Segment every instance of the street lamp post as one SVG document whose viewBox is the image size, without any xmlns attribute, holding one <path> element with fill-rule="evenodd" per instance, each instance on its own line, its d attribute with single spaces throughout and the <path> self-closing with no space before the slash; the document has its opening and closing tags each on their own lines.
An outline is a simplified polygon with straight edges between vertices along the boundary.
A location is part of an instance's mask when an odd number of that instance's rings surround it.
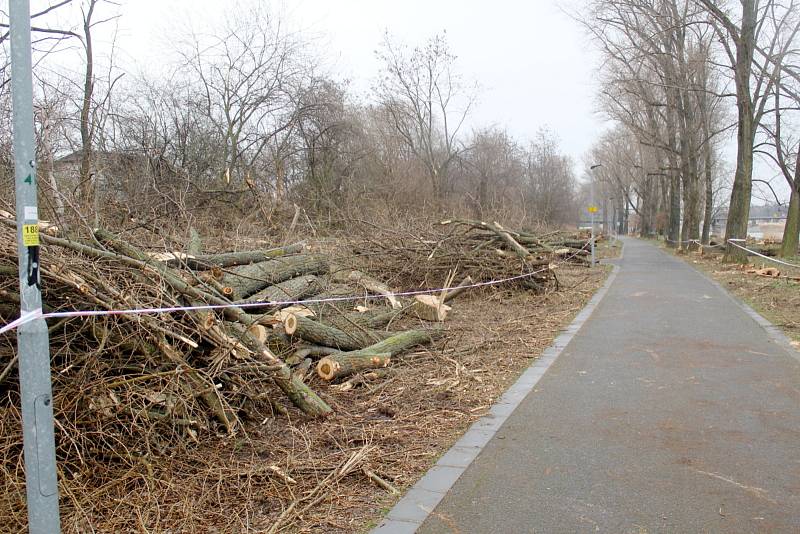
<svg viewBox="0 0 800 534">
<path fill-rule="evenodd" d="M 590 167 L 590 202 L 591 224 L 591 267 L 595 267 L 595 214 L 596 208 L 594 202 L 594 170 L 602 166 L 601 164 L 595 164 Z"/>
</svg>

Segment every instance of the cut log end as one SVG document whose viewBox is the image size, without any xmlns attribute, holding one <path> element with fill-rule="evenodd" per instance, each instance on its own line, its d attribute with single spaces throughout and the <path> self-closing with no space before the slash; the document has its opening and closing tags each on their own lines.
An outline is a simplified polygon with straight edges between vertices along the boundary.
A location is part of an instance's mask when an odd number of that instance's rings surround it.
<svg viewBox="0 0 800 534">
<path fill-rule="evenodd" d="M 332 380 L 337 377 L 337 372 L 340 367 L 338 363 L 334 361 L 327 357 L 325 357 L 319 361 L 317 365 L 316 370 L 319 376 L 323 379 L 328 381 Z"/>
<path fill-rule="evenodd" d="M 413 309 L 422 320 L 436 322 L 443 322 L 447 317 L 448 313 L 452 308 L 446 304 L 440 299 L 433 295 L 416 295 Z"/>
<path fill-rule="evenodd" d="M 297 317 L 293 314 L 287 314 L 284 319 L 284 329 L 287 334 L 291 335 L 295 333 L 297 329 L 298 323 Z"/>
<path fill-rule="evenodd" d="M 248 328 L 248 332 L 260 343 L 266 343 L 268 336 L 267 331 L 265 327 L 259 324 L 253 324 Z"/>
</svg>

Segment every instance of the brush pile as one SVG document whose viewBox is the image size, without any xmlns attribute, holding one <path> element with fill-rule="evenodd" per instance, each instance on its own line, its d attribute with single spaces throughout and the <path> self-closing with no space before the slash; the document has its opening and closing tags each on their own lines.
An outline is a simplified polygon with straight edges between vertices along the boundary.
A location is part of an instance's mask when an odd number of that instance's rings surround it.
<svg viewBox="0 0 800 534">
<path fill-rule="evenodd" d="M 421 226 L 412 232 L 373 227 L 363 235 L 358 235 L 352 247 L 353 252 L 369 264 L 369 269 L 386 271 L 389 283 L 409 287 L 431 287 L 445 279 L 453 272 L 468 276 L 476 283 L 526 276 L 503 285 L 542 292 L 559 287 L 553 266 L 565 262 L 588 267 L 589 236 L 559 231 L 537 233 L 528 231 L 506 229 L 498 223 L 468 220 L 446 220 L 433 227 Z"/>
<path fill-rule="evenodd" d="M 202 440 L 204 435 L 229 435 L 247 431 L 248 423 L 259 423 L 278 414 L 305 415 L 308 420 L 331 415 L 337 389 L 324 386 L 327 382 L 348 378 L 345 387 L 363 373 L 380 374 L 398 356 L 446 336 L 445 322 L 453 299 L 477 282 L 533 273 L 514 282 L 517 286 L 544 292 L 557 287 L 554 263 L 582 261 L 584 242 L 555 233 L 542 237 L 506 230 L 497 223 L 452 221 L 414 237 L 377 230 L 351 243 L 345 255 L 297 244 L 264 250 L 202 254 L 199 239 L 193 239 L 179 252 L 138 247 L 101 228 L 85 240 L 70 240 L 42 233 L 41 274 L 44 312 L 139 310 L 157 308 L 185 308 L 167 313 L 130 313 L 48 319 L 59 461 L 64 476 L 80 477 L 97 460 L 134 464 L 148 458 L 169 455 Z M 22 447 L 14 333 L 0 336 L 0 468 L 11 492 Z M 0 216 L 0 318 L 5 324 L 19 316 L 19 303 L 15 233 L 12 219 Z M 402 296 L 422 287 L 445 287 L 442 291 Z M 184 309 L 207 305 L 220 306 L 216 309 Z"/>
</svg>

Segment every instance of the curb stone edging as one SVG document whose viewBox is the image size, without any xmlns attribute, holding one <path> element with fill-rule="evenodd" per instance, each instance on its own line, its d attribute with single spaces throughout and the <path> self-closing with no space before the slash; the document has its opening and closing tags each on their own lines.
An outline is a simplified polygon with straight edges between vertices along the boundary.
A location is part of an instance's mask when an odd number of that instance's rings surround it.
<svg viewBox="0 0 800 534">
<path fill-rule="evenodd" d="M 554 341 L 500 398 L 494 404 L 488 414 L 475 421 L 467 431 L 437 462 L 394 506 L 370 534 L 414 534 L 460 477 L 495 435 L 511 414 L 535 387 L 538 382 L 578 332 L 604 297 L 620 269 L 619 264 L 614 264 L 611 272 L 602 287 L 596 292 L 588 303 Z M 623 258 L 624 246 L 619 255 L 618 262 Z"/>
</svg>

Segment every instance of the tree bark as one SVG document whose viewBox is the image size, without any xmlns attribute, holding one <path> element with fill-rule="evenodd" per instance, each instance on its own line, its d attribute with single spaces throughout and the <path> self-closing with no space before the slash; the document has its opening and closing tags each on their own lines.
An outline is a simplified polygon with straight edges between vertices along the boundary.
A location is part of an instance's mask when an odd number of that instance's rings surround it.
<svg viewBox="0 0 800 534">
<path fill-rule="evenodd" d="M 314 344 L 332 347 L 345 351 L 358 350 L 368 346 L 386 337 L 388 333 L 356 328 L 351 331 L 345 331 L 335 327 L 324 324 L 318 321 L 294 314 L 289 314 L 284 321 L 284 330 L 288 334 Z"/>
<path fill-rule="evenodd" d="M 317 367 L 317 373 L 322 378 L 329 381 L 344 376 L 348 376 L 363 370 L 382 368 L 389 366 L 391 355 L 387 353 L 376 353 L 364 350 L 355 352 L 339 353 L 335 355 L 327 356 L 319 361 Z"/>
<path fill-rule="evenodd" d="M 439 332 L 434 331 L 411 330 L 398 333 L 382 341 L 358 351 L 338 354 L 325 357 L 317 364 L 317 371 L 320 377 L 326 380 L 332 380 L 362 369 L 388 366 L 390 357 L 394 356 L 413 346 L 430 343 L 438 336 Z"/>
<path fill-rule="evenodd" d="M 234 300 L 240 300 L 248 297 L 267 287 L 301 275 L 312 274 L 323 274 L 329 271 L 329 265 L 324 259 L 310 255 L 295 255 L 237 267 L 230 269 L 223 277 L 221 281 L 222 285 L 233 289 Z"/>
<path fill-rule="evenodd" d="M 734 36 L 736 52 L 736 61 L 734 72 L 737 97 L 738 119 L 737 142 L 737 164 L 731 196 L 726 227 L 726 241 L 733 239 L 746 239 L 747 234 L 752 188 L 753 157 L 755 128 L 754 119 L 754 105 L 751 93 L 751 79 L 757 20 L 757 2 L 753 0 L 742 0 L 742 16 L 741 29 L 738 36 Z M 728 243 L 724 260 L 730 262 L 747 263 L 747 252 Z"/>
<path fill-rule="evenodd" d="M 786 224 L 784 231 L 780 253 L 781 257 L 792 257 L 798 255 L 798 243 L 800 240 L 800 146 L 798 146 L 798 151 L 795 168 L 795 173 L 794 180 L 787 217 Z"/>
<path fill-rule="evenodd" d="M 90 0 L 83 23 L 84 37 L 83 41 L 85 56 L 84 89 L 82 97 L 82 103 L 80 115 L 81 156 L 80 173 L 80 180 L 82 195 L 84 202 L 91 203 L 95 200 L 96 186 L 91 172 L 93 143 L 93 130 L 90 120 L 91 105 L 94 87 L 93 64 L 92 17 L 96 4 L 96 0 Z"/>
<path fill-rule="evenodd" d="M 248 309 L 257 310 L 262 313 L 267 309 L 274 309 L 288 306 L 290 304 L 280 305 L 273 304 L 271 303 L 282 301 L 296 301 L 313 294 L 321 289 L 321 285 L 319 279 L 313 275 L 307 275 L 290 279 L 272 286 L 252 295 L 246 299 L 236 301 L 234 304 L 264 303 L 264 306 L 248 306 Z"/>
<path fill-rule="evenodd" d="M 708 245 L 710 241 L 711 224 L 713 219 L 713 177 L 712 146 L 708 137 L 709 133 L 706 133 L 705 159 L 704 168 L 705 201 L 703 226 L 701 240 L 702 244 Z"/>
<path fill-rule="evenodd" d="M 669 207 L 668 246 L 674 248 L 680 248 L 680 210 L 681 182 L 680 177 L 677 172 L 673 172 L 671 179 L 669 193 Z"/>
<path fill-rule="evenodd" d="M 296 244 L 262 251 L 245 251 L 216 254 L 194 255 L 194 257 L 185 260 L 186 265 L 193 270 L 206 270 L 216 267 L 224 268 L 247 265 L 254 263 L 258 263 L 302 252 L 303 248 L 303 244 Z M 172 260 L 167 265 L 174 266 L 179 262 Z"/>
</svg>

